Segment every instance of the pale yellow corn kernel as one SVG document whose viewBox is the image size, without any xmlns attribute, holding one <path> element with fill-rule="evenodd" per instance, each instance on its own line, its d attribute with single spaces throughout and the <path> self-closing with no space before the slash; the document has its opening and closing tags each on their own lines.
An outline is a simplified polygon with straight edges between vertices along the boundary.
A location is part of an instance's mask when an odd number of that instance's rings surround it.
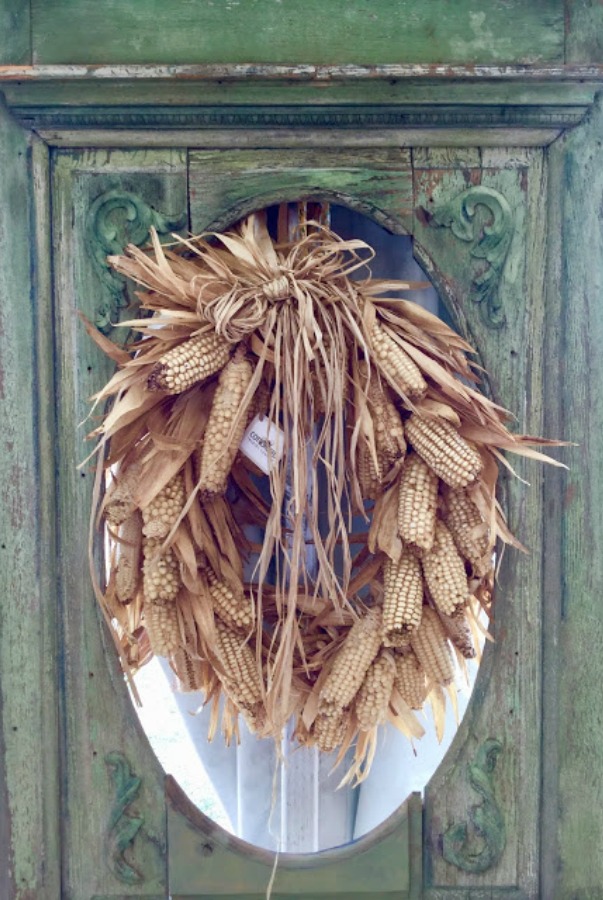
<svg viewBox="0 0 603 900">
<path fill-rule="evenodd" d="M 367 731 L 376 726 L 386 724 L 392 688 L 393 688 L 396 669 L 392 652 L 383 649 L 370 666 L 366 674 L 355 700 L 355 711 L 360 730 Z"/>
<path fill-rule="evenodd" d="M 199 483 L 201 495 L 206 497 L 224 493 L 228 477 L 246 427 L 246 411 L 242 406 L 243 399 L 253 375 L 252 364 L 238 351 L 221 373 L 205 432 L 201 457 L 201 467 Z"/>
<path fill-rule="evenodd" d="M 314 742 L 321 752 L 328 753 L 334 752 L 341 744 L 345 737 L 350 718 L 350 714 L 349 710 L 339 710 L 331 715 L 323 713 L 319 713 L 313 723 L 311 729 L 310 738 L 307 743 L 311 746 Z"/>
<path fill-rule="evenodd" d="M 423 602 L 423 577 L 420 562 L 412 552 L 405 548 L 399 560 L 395 562 L 389 559 L 385 563 L 383 572 L 384 590 L 383 617 L 383 641 L 386 646 L 398 646 L 399 638 L 417 629 L 421 619 Z"/>
<path fill-rule="evenodd" d="M 175 601 L 182 585 L 179 563 L 173 548 L 169 547 L 159 555 L 161 541 L 143 537 L 143 553 L 145 557 L 143 567 L 143 587 L 145 600 L 157 604 Z"/>
<path fill-rule="evenodd" d="M 144 613 L 144 624 L 152 651 L 159 656 L 168 657 L 175 652 L 182 643 L 182 639 L 179 626 L 176 604 L 155 604 L 151 602 L 145 602 Z"/>
<path fill-rule="evenodd" d="M 370 332 L 370 339 L 375 359 L 381 369 L 396 385 L 404 395 L 410 399 L 416 399 L 422 396 L 427 390 L 427 384 L 418 367 L 410 357 L 382 327 L 376 320 Z"/>
<path fill-rule="evenodd" d="M 447 488 L 444 494 L 444 519 L 459 552 L 471 565 L 473 573 L 479 577 L 483 577 L 492 567 L 492 547 L 488 526 L 478 508 L 466 490 Z"/>
<path fill-rule="evenodd" d="M 382 616 L 380 610 L 372 610 L 354 623 L 334 659 L 332 667 L 321 689 L 319 696 L 319 712 L 333 713 L 350 705 L 361 685 L 368 668 L 377 654 L 381 645 L 382 625 Z"/>
<path fill-rule="evenodd" d="M 454 671 L 452 658 L 445 631 L 437 613 L 429 607 L 425 605 L 420 626 L 411 636 L 411 646 L 423 668 L 428 679 L 433 682 L 445 686 L 451 683 L 454 677 Z"/>
<path fill-rule="evenodd" d="M 124 604 L 130 603 L 135 597 L 140 585 L 142 557 L 142 518 L 140 513 L 137 509 L 121 526 L 119 532 L 119 554 L 116 571 L 115 588 L 117 599 Z"/>
<path fill-rule="evenodd" d="M 455 488 L 462 488 L 474 482 L 482 468 L 481 458 L 477 452 L 465 439 L 460 436 L 457 429 L 454 425 L 442 418 L 422 417 L 413 413 L 407 421 L 405 427 L 406 438 L 414 449 L 445 484 Z"/>
<path fill-rule="evenodd" d="M 256 716 L 256 707 L 262 703 L 262 689 L 255 656 L 245 639 L 217 617 L 215 621 L 218 655 L 224 669 L 224 674 L 220 676 L 222 682 L 231 699 L 239 709 L 248 711 L 252 716 Z"/>
<path fill-rule="evenodd" d="M 143 532 L 146 537 L 161 540 L 166 538 L 181 514 L 185 501 L 185 492 L 184 479 L 182 473 L 177 473 L 157 494 L 149 504 L 142 510 L 143 520 Z"/>
<path fill-rule="evenodd" d="M 204 380 L 222 368 L 230 357 L 233 345 L 215 332 L 208 332 L 190 338 L 168 351 L 153 368 L 147 380 L 147 389 L 152 390 L 160 390 L 172 394 L 180 393 L 197 383 Z"/>
<path fill-rule="evenodd" d="M 445 524 L 438 519 L 436 523 L 434 543 L 432 549 L 422 557 L 421 562 L 426 583 L 431 597 L 438 610 L 445 615 L 451 615 L 459 608 L 464 606 L 469 596 L 468 582 L 464 563 L 455 546 L 451 535 Z"/>
<path fill-rule="evenodd" d="M 213 601 L 216 614 L 228 625 L 235 629 L 247 629 L 251 627 L 254 621 L 254 610 L 251 600 L 245 593 L 242 587 L 238 590 L 234 590 L 225 582 L 219 579 L 212 571 L 208 570 L 207 575 L 209 591 Z"/>
<path fill-rule="evenodd" d="M 438 478 L 417 453 L 411 453 L 405 459 L 399 484 L 398 503 L 398 532 L 404 543 L 419 551 L 430 551 L 434 541 L 438 491 Z"/>
<path fill-rule="evenodd" d="M 178 687 L 181 692 L 192 692 L 201 690 L 204 685 L 204 664 L 202 660 L 195 658 L 186 650 L 182 646 L 171 655 L 171 663 L 178 679 Z"/>
<path fill-rule="evenodd" d="M 130 517 L 137 507 L 134 499 L 134 495 L 140 481 L 141 473 L 141 468 L 139 464 L 133 463 L 125 469 L 121 468 L 115 477 L 104 510 L 105 518 L 114 526 L 121 525 L 126 519 Z"/>
<path fill-rule="evenodd" d="M 394 682 L 394 686 L 411 709 L 422 709 L 428 693 L 428 686 L 425 673 L 414 651 L 411 650 L 402 654 L 396 653 L 395 658 L 396 669 Z"/>
<path fill-rule="evenodd" d="M 472 659 L 476 657 L 476 651 L 471 630 L 463 611 L 461 610 L 452 616 L 448 616 L 440 613 L 440 618 L 442 622 L 449 639 L 458 650 L 463 657 L 467 659 Z"/>
</svg>

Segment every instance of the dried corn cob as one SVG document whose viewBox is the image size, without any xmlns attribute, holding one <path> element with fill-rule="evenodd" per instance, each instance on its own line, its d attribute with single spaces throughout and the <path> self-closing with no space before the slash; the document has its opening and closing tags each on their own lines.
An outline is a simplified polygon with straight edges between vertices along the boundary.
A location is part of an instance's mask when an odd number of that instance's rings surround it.
<svg viewBox="0 0 603 900">
<path fill-rule="evenodd" d="M 376 726 L 386 722 L 390 698 L 394 682 L 396 669 L 392 653 L 388 651 L 381 651 L 369 668 L 355 700 L 355 711 L 360 730 L 367 731 Z"/>
<path fill-rule="evenodd" d="M 243 398 L 252 378 L 253 373 L 251 365 L 242 352 L 238 351 L 223 369 L 214 398 L 204 437 L 201 459 L 200 490 L 203 496 L 210 496 L 224 492 L 230 470 L 245 430 L 247 416 L 241 406 Z"/>
<path fill-rule="evenodd" d="M 220 619 L 216 619 L 217 650 L 224 669 L 225 674 L 220 677 L 231 699 L 241 710 L 246 716 L 247 721 L 255 722 L 259 714 L 262 701 L 262 688 L 254 654 L 244 639 Z"/>
<path fill-rule="evenodd" d="M 430 594 L 438 610 L 446 615 L 451 615 L 459 608 L 465 605 L 469 595 L 467 579 L 464 562 L 460 556 L 455 546 L 451 535 L 444 523 L 438 519 L 436 523 L 434 544 L 431 550 L 423 556 L 421 562 L 426 583 Z"/>
<path fill-rule="evenodd" d="M 104 514 L 107 520 L 113 525 L 121 525 L 137 508 L 134 498 L 134 493 L 139 483 L 141 474 L 141 468 L 139 464 L 133 463 L 124 470 L 120 469 L 113 489 L 110 494 L 104 509 Z"/>
<path fill-rule="evenodd" d="M 313 723 L 311 731 L 311 735 L 314 739 L 317 747 L 323 752 L 328 753 L 334 752 L 344 739 L 350 716 L 349 710 L 340 710 L 332 714 L 319 713 Z"/>
<path fill-rule="evenodd" d="M 383 492 L 382 479 L 382 470 L 376 468 L 374 459 L 370 449 L 364 438 L 361 438 L 358 444 L 357 453 L 357 474 L 363 499 L 375 499 Z"/>
<path fill-rule="evenodd" d="M 410 550 L 404 549 L 398 563 L 388 559 L 384 566 L 384 590 L 383 623 L 384 645 L 389 646 L 397 646 L 401 638 L 417 628 L 421 619 L 423 600 L 423 579 L 420 562 Z"/>
<path fill-rule="evenodd" d="M 336 656 L 331 669 L 323 685 L 319 695 L 319 712 L 333 713 L 348 706 L 354 698 L 371 663 L 378 653 L 381 643 L 382 619 L 380 611 L 371 611 L 354 623 Z"/>
<path fill-rule="evenodd" d="M 406 443 L 404 435 L 404 428 L 401 417 L 390 397 L 387 389 L 375 372 L 369 374 L 368 364 L 362 360 L 359 364 L 359 371 L 364 382 L 368 380 L 367 405 L 374 427 L 374 437 L 381 478 L 385 476 L 396 461 L 406 454 Z"/>
<path fill-rule="evenodd" d="M 422 551 L 430 551 L 434 541 L 438 488 L 438 478 L 417 453 L 411 453 L 405 460 L 400 481 L 398 499 L 398 532 L 403 541 L 414 549 Z"/>
<path fill-rule="evenodd" d="M 143 584 L 145 600 L 158 604 L 175 601 L 182 584 L 178 560 L 173 549 L 169 546 L 159 557 L 158 552 L 161 545 L 161 541 L 144 537 L 143 542 L 143 552 L 144 556 L 143 573 L 144 579 Z"/>
<path fill-rule="evenodd" d="M 180 647 L 172 654 L 171 661 L 179 682 L 179 689 L 184 692 L 193 692 L 202 689 L 204 683 L 203 672 L 203 662 L 199 659 L 192 657 L 189 652 L 182 647 Z"/>
<path fill-rule="evenodd" d="M 167 537 L 182 511 L 185 501 L 185 493 L 183 474 L 177 473 L 142 511 L 144 525 L 143 530 L 144 535 L 148 538 L 163 540 Z"/>
<path fill-rule="evenodd" d="M 242 588 L 236 591 L 223 581 L 219 580 L 213 571 L 208 570 L 207 575 L 210 594 L 214 603 L 215 612 L 225 623 L 235 629 L 245 629 L 251 627 L 254 621 L 254 611 L 250 598 L 246 596 Z"/>
<path fill-rule="evenodd" d="M 435 610 L 425 606 L 423 612 L 421 624 L 411 637 L 411 645 L 429 680 L 444 686 L 452 682 L 454 675 L 451 653 L 444 628 Z"/>
<path fill-rule="evenodd" d="M 427 696 L 428 686 L 425 673 L 414 651 L 411 650 L 403 654 L 395 653 L 395 673 L 394 686 L 411 709 L 421 709 Z"/>
<path fill-rule="evenodd" d="M 375 357 L 381 369 L 401 390 L 409 399 L 416 399 L 422 396 L 427 390 L 427 384 L 418 367 L 410 357 L 382 327 L 376 320 L 370 333 L 370 338 Z"/>
<path fill-rule="evenodd" d="M 462 610 L 451 616 L 444 615 L 440 613 L 440 618 L 444 626 L 444 628 L 450 640 L 465 659 L 472 659 L 476 657 L 476 651 L 473 640 L 471 629 Z"/>
<path fill-rule="evenodd" d="M 192 337 L 168 351 L 153 368 L 147 380 L 147 389 L 164 391 L 170 394 L 178 394 L 220 370 L 228 361 L 233 345 L 214 331 Z"/>
<path fill-rule="evenodd" d="M 454 425 L 441 418 L 423 418 L 414 413 L 406 422 L 405 431 L 407 440 L 416 451 L 439 477 L 450 487 L 459 488 L 469 485 L 476 479 L 483 466 L 479 455 L 459 434 Z"/>
<path fill-rule="evenodd" d="M 167 657 L 174 653 L 182 643 L 178 620 L 176 604 L 157 604 L 146 601 L 144 611 L 144 623 L 152 650 L 157 655 Z"/>
<path fill-rule="evenodd" d="M 483 577 L 492 566 L 492 549 L 488 528 L 478 508 L 465 489 L 448 489 L 444 493 L 445 500 L 444 519 L 460 554 L 470 562 L 473 572 L 479 577 Z"/>
<path fill-rule="evenodd" d="M 120 543 L 115 582 L 116 596 L 120 602 L 126 604 L 132 602 L 137 592 L 140 581 L 142 549 L 142 520 L 140 512 L 136 510 L 122 525 L 119 533 Z"/>
</svg>

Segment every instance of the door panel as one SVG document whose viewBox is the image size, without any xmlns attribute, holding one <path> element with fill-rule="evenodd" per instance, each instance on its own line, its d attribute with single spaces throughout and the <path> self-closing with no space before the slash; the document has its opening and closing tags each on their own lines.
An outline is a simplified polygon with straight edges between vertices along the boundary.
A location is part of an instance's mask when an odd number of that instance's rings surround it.
<svg viewBox="0 0 603 900">
<path fill-rule="evenodd" d="M 517 412 L 521 431 L 541 433 L 544 218 L 545 179 L 541 151 L 401 150 L 395 149 L 192 151 L 188 160 L 181 151 L 59 151 L 53 161 L 53 239 L 56 305 L 61 613 L 63 625 L 64 871 L 66 897 L 157 897 L 172 892 L 173 897 L 262 896 L 270 879 L 272 860 L 232 839 L 187 804 L 171 781 L 166 805 L 163 772 L 136 721 L 109 633 L 100 619 L 88 572 L 88 521 L 94 473 L 90 463 L 76 471 L 86 452 L 82 437 L 95 423 L 77 428 L 88 412 L 88 397 L 108 379 L 112 367 L 91 343 L 74 312 L 80 310 L 118 341 L 127 336 L 117 325 L 132 294 L 103 264 L 105 253 L 118 251 L 129 239 L 143 245 L 151 225 L 164 232 L 184 226 L 189 202 L 192 231 L 221 228 L 255 208 L 300 197 L 325 198 L 355 207 L 393 230 L 414 236 L 416 255 L 438 288 L 460 330 L 479 348 L 479 358 L 493 374 L 487 386 L 496 400 Z M 469 890 L 537 891 L 537 814 L 539 799 L 541 563 L 538 537 L 542 519 L 538 465 L 516 467 L 533 482 L 530 492 L 515 480 L 505 484 L 505 503 L 512 530 L 535 550 L 528 558 L 509 553 L 502 565 L 497 601 L 496 644 L 487 649 L 472 702 L 449 753 L 427 788 L 424 856 L 427 894 L 435 897 L 448 888 L 470 898 Z M 395 826 L 321 860 L 303 859 L 296 870 L 283 863 L 277 871 L 274 897 L 411 897 L 420 895 L 420 812 L 416 798 L 396 814 Z M 485 815 L 490 824 L 481 838 L 477 828 Z"/>
<path fill-rule="evenodd" d="M 126 297 L 97 262 L 111 243 L 124 245 L 130 237 L 140 244 L 146 240 L 153 210 L 175 224 L 186 224 L 186 169 L 184 156 L 177 152 L 115 152 L 99 150 L 55 154 L 53 172 L 53 230 L 56 309 L 56 349 L 58 396 L 58 501 L 62 631 L 64 859 L 64 896 L 75 898 L 104 897 L 152 897 L 166 895 L 166 834 L 163 774 L 141 730 L 127 693 L 115 650 L 93 594 L 88 566 L 88 523 L 94 477 L 93 461 L 76 469 L 92 447 L 83 438 L 95 425 L 94 417 L 80 425 L 89 414 L 89 398 L 107 379 L 113 368 L 88 337 L 76 313 L 80 312 L 110 332 L 124 312 Z M 113 329 L 115 338 L 123 337 L 123 330 Z"/>
</svg>

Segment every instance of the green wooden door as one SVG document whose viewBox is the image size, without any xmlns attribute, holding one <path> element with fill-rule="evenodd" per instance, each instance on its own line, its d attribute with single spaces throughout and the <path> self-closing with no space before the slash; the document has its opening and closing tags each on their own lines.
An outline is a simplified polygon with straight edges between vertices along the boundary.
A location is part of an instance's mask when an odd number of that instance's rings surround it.
<svg viewBox="0 0 603 900">
<path fill-rule="evenodd" d="M 55 150 L 51 156 L 52 235 L 55 305 L 56 412 L 60 588 L 64 817 L 62 840 L 65 896 L 74 897 L 193 897 L 264 897 L 274 857 L 228 836 L 190 806 L 171 778 L 166 793 L 163 773 L 137 723 L 109 633 L 98 612 L 88 575 L 88 515 L 93 477 L 92 467 L 76 468 L 86 454 L 84 438 L 89 396 L 105 382 L 110 367 L 88 338 L 74 312 L 81 311 L 113 338 L 120 339 L 119 318 L 130 298 L 128 286 L 108 270 L 104 257 L 130 240 L 143 245 L 152 224 L 159 230 L 222 228 L 249 211 L 282 200 L 310 197 L 346 204 L 368 214 L 392 230 L 414 235 L 416 255 L 433 279 L 458 326 L 478 346 L 482 363 L 493 373 L 488 389 L 498 401 L 520 412 L 525 431 L 542 433 L 543 230 L 537 226 L 544 216 L 542 148 L 353 149 L 266 149 L 250 150 Z M 448 755 L 425 792 L 423 840 L 421 801 L 413 798 L 378 833 L 343 851 L 280 862 L 273 897 L 350 897 L 399 900 L 422 895 L 424 863 L 427 890 L 485 888 L 534 897 L 537 883 L 540 719 L 540 620 L 542 556 L 537 536 L 543 514 L 540 470 L 519 467 L 534 483 L 529 493 L 517 482 L 508 483 L 505 499 L 512 529 L 533 546 L 530 557 L 506 560 L 501 571 L 496 632 L 501 640 L 487 650 L 472 705 Z M 490 824 L 480 834 L 480 811 Z"/>
</svg>

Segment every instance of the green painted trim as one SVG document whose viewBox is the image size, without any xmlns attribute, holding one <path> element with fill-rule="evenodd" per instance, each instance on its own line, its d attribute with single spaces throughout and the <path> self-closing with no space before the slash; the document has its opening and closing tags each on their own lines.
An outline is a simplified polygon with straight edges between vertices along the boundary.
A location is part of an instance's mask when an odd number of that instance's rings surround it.
<svg viewBox="0 0 603 900">
<path fill-rule="evenodd" d="M 30 0 L 0 0 L 0 66 L 9 65 L 28 65 L 32 62 L 31 45 L 31 25 Z"/>
<path fill-rule="evenodd" d="M 321 64 L 390 62 L 435 63 L 472 63 L 475 59 L 496 64 L 562 62 L 564 53 L 564 0 L 454 0 L 429 0 L 428 4 L 409 0 L 309 0 L 280 3 L 276 0 L 246 0 L 242 4 L 199 0 L 175 3 L 159 0 L 77 0 L 32 0 L 32 44 L 36 63 L 194 63 L 198 62 L 267 63 L 307 62 Z"/>
</svg>

